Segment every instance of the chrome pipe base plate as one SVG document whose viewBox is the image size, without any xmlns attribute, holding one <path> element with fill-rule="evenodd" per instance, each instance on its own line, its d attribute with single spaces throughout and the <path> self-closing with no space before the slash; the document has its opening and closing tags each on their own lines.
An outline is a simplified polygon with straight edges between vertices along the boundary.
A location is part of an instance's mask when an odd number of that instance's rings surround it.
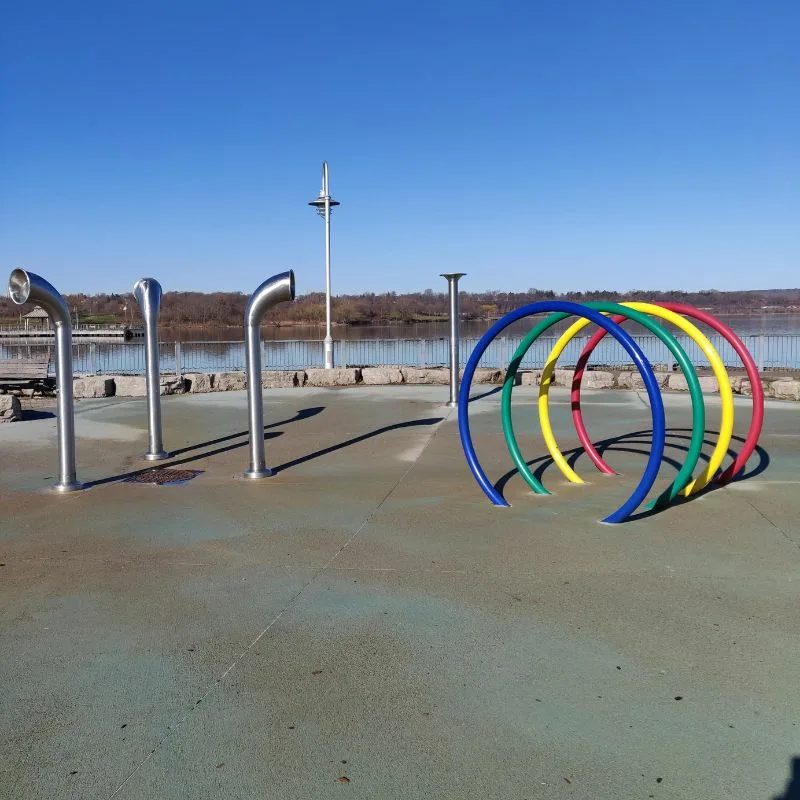
<svg viewBox="0 0 800 800">
<path fill-rule="evenodd" d="M 81 482 L 75 481 L 74 482 L 64 483 L 59 482 L 53 486 L 53 491 L 64 494 L 82 490 L 84 486 Z"/>
<path fill-rule="evenodd" d="M 243 474 L 243 478 L 254 480 L 271 477 L 276 473 L 272 469 L 264 467 L 256 470 L 250 469 L 246 470 Z"/>
<path fill-rule="evenodd" d="M 165 459 L 170 458 L 170 453 L 166 451 L 159 451 L 154 453 L 148 452 L 143 455 L 143 459 L 149 461 L 156 461 Z"/>
</svg>

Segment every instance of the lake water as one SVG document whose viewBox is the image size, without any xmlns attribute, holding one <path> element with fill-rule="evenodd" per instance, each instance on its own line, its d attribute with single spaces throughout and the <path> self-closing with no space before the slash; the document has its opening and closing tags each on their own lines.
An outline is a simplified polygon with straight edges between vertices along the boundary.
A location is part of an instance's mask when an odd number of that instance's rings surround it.
<svg viewBox="0 0 800 800">
<path fill-rule="evenodd" d="M 333 338 L 343 340 L 394 339 L 436 339 L 449 337 L 449 323 L 445 321 L 373 326 L 334 326 Z M 800 334 L 800 313 L 788 314 L 740 315 L 719 315 L 720 320 L 729 326 L 740 336 L 754 335 L 762 333 L 779 334 Z M 240 341 L 244 339 L 243 328 L 193 328 L 189 329 L 166 329 L 162 331 L 162 340 L 166 342 L 206 341 L 210 342 L 231 341 Z M 277 327 L 263 326 L 262 339 L 276 341 L 287 340 L 318 341 L 324 339 L 325 326 L 293 326 Z M 461 323 L 460 334 L 466 338 L 479 338 L 493 323 L 486 321 L 466 321 Z M 524 336 L 532 326 L 531 322 L 523 320 L 509 327 L 506 333 L 510 336 Z M 554 332 L 560 333 L 568 326 L 568 321 L 553 328 Z M 644 333 L 638 326 L 631 325 L 630 331 Z"/>
<path fill-rule="evenodd" d="M 390 364 L 413 366 L 439 366 L 448 364 L 448 322 L 385 326 L 334 327 L 335 364 L 360 366 Z M 162 330 L 161 367 L 163 373 L 241 371 L 246 366 L 243 329 L 217 329 Z M 800 314 L 733 316 L 719 317 L 736 331 L 759 365 L 769 369 L 800 369 Z M 292 326 L 279 328 L 264 328 L 262 358 L 265 369 L 298 369 L 324 366 L 322 340 L 325 328 Z M 145 351 L 143 338 L 126 343 L 77 340 L 72 346 L 75 373 L 118 374 L 143 374 L 145 367 Z M 503 368 L 508 364 L 519 341 L 532 327 L 532 322 L 524 320 L 511 326 L 490 347 L 481 363 L 486 367 Z M 53 344 L 1 341 L 0 360 L 53 357 Z M 671 363 L 672 358 L 661 341 L 640 327 L 629 323 L 626 327 L 653 364 Z M 572 320 L 556 325 L 533 346 L 522 363 L 522 368 L 538 368 L 544 363 L 556 338 Z M 606 336 L 591 363 L 613 366 L 630 364 L 630 359 L 618 343 Z M 461 327 L 461 357 L 464 362 L 491 322 L 464 322 Z M 740 362 L 732 348 L 718 335 L 709 330 L 704 330 L 728 366 L 739 366 Z M 575 338 L 565 351 L 559 363 L 566 366 L 574 363 L 592 330 L 587 326 L 586 334 Z M 687 337 L 678 334 L 678 339 L 697 366 L 708 366 L 700 349 Z"/>
</svg>

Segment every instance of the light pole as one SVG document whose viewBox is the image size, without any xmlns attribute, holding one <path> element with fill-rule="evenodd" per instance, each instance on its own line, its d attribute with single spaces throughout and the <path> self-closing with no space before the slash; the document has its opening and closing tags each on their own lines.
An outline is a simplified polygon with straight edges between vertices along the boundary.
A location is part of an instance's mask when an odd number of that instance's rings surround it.
<svg viewBox="0 0 800 800">
<path fill-rule="evenodd" d="M 449 297 L 450 339 L 450 396 L 447 406 L 452 408 L 457 406 L 459 383 L 459 308 L 458 281 L 466 273 L 448 273 L 440 275 L 448 281 Z"/>
<path fill-rule="evenodd" d="M 333 341 L 331 331 L 331 286 L 330 263 L 330 244 L 331 238 L 330 229 L 331 212 L 333 207 L 341 204 L 330 196 L 328 177 L 328 163 L 323 161 L 322 170 L 322 184 L 319 196 L 309 203 L 325 221 L 325 247 L 326 269 L 326 334 L 324 342 L 324 365 L 327 370 L 333 368 Z"/>
</svg>

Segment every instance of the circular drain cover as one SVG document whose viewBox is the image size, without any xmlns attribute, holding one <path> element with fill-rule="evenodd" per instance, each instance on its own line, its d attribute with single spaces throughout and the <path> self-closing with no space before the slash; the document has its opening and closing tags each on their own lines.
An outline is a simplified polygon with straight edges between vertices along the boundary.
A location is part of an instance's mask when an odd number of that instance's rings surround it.
<svg viewBox="0 0 800 800">
<path fill-rule="evenodd" d="M 125 479 L 125 482 L 136 483 L 140 483 L 160 486 L 165 485 L 172 485 L 185 483 L 203 472 L 200 470 L 187 470 L 168 468 L 153 468 L 135 474 Z"/>
</svg>

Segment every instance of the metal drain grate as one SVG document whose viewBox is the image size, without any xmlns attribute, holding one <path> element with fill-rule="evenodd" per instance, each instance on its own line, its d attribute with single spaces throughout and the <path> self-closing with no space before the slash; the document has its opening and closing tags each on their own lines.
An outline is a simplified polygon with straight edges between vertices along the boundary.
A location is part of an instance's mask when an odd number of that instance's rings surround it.
<svg viewBox="0 0 800 800">
<path fill-rule="evenodd" d="M 124 482 L 146 484 L 162 486 L 165 485 L 177 485 L 185 483 L 203 472 L 200 470 L 187 470 L 168 468 L 153 468 L 133 475 L 125 479 Z"/>
</svg>

